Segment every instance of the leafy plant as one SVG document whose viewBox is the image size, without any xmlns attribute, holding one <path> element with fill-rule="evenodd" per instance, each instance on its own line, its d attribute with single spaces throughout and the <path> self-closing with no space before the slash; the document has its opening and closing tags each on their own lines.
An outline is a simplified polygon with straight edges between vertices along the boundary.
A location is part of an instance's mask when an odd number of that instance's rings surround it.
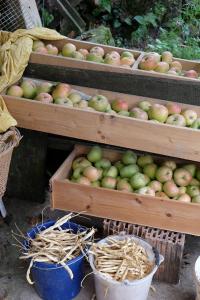
<svg viewBox="0 0 200 300">
<path fill-rule="evenodd" d="M 42 18 L 42 22 L 44 27 L 48 27 L 53 20 L 54 20 L 54 16 L 48 12 L 48 10 L 44 8 L 41 8 Z"/>
</svg>

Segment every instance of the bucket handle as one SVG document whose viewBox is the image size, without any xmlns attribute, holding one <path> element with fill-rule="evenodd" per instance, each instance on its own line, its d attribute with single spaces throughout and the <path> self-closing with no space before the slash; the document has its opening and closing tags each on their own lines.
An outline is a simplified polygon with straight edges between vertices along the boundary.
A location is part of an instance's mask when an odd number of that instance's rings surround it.
<svg viewBox="0 0 200 300">
<path fill-rule="evenodd" d="M 160 263 L 160 255 L 156 247 L 152 247 L 153 253 L 154 251 L 155 259 L 155 263 L 158 267 L 162 261 Z"/>
</svg>

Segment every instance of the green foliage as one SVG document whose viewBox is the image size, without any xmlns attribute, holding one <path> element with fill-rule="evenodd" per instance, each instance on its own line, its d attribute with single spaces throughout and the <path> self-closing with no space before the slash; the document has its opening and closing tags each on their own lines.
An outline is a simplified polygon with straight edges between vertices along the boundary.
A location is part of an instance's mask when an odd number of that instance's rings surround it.
<svg viewBox="0 0 200 300">
<path fill-rule="evenodd" d="M 42 22 L 44 27 L 48 27 L 53 20 L 54 20 L 54 16 L 48 12 L 48 10 L 44 8 L 41 9 L 42 17 Z"/>
</svg>

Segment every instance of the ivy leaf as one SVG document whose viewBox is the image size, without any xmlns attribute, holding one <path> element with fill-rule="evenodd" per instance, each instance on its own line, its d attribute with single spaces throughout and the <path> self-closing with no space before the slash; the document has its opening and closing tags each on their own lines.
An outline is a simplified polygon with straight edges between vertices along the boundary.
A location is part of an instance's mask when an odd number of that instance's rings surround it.
<svg viewBox="0 0 200 300">
<path fill-rule="evenodd" d="M 138 16 L 140 15 L 136 16 L 135 15 L 134 20 L 135 20 L 141 25 L 145 25 L 146 21 L 145 23 L 145 20 L 143 16 Z"/>
</svg>

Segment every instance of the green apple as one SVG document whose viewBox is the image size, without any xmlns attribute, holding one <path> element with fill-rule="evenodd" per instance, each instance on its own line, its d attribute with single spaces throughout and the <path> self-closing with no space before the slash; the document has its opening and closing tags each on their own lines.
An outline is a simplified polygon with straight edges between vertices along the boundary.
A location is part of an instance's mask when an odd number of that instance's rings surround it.
<svg viewBox="0 0 200 300">
<path fill-rule="evenodd" d="M 91 184 L 91 186 L 96 187 L 100 187 L 100 181 L 93 181 Z"/>
<path fill-rule="evenodd" d="M 80 94 L 76 92 L 73 92 L 69 94 L 68 97 L 72 102 L 73 104 L 80 103 L 80 102 L 82 99 Z"/>
<path fill-rule="evenodd" d="M 143 169 L 143 173 L 147 175 L 150 179 L 154 179 L 156 174 L 157 166 L 156 164 L 152 163 L 145 165 Z"/>
<path fill-rule="evenodd" d="M 152 105 L 149 110 L 148 113 L 150 119 L 156 120 L 162 123 L 163 123 L 167 120 L 168 114 L 168 110 L 164 105 L 158 104 L 152 104 Z"/>
<path fill-rule="evenodd" d="M 77 183 L 89 186 L 91 185 L 91 183 L 89 179 L 86 177 L 82 176 L 77 179 L 76 180 Z"/>
<path fill-rule="evenodd" d="M 196 129 L 200 129 L 200 118 L 198 118 L 192 123 L 191 128 Z"/>
<path fill-rule="evenodd" d="M 163 163 L 162 165 L 167 167 L 171 169 L 172 169 L 173 172 L 176 168 L 176 164 L 175 161 L 171 160 L 169 160 L 164 162 Z"/>
<path fill-rule="evenodd" d="M 26 79 L 27 80 L 23 80 L 23 81 L 20 86 L 21 86 L 21 87 L 23 91 L 23 97 L 25 98 L 32 99 L 36 96 L 37 92 L 36 84 L 32 80 Z"/>
<path fill-rule="evenodd" d="M 151 103 L 148 101 L 141 101 L 138 103 L 138 107 L 143 110 L 143 111 L 148 112 L 151 106 Z"/>
<path fill-rule="evenodd" d="M 140 156 L 137 161 L 137 163 L 140 167 L 144 168 L 143 167 L 148 164 L 152 164 L 153 163 L 153 159 L 151 155 L 143 155 L 145 156 Z"/>
<path fill-rule="evenodd" d="M 134 191 L 133 190 L 130 184 L 131 183 L 128 183 L 126 179 L 119 179 L 117 183 L 117 190 L 125 191 L 130 192 Z"/>
<path fill-rule="evenodd" d="M 96 111 L 105 112 L 106 112 L 108 104 L 109 103 L 107 98 L 105 96 L 101 95 L 97 95 L 92 97 L 91 97 L 89 101 L 88 102 L 89 107 L 91 107 L 95 109 Z"/>
<path fill-rule="evenodd" d="M 110 177 L 104 177 L 101 182 L 101 185 L 103 188 L 114 189 L 116 188 L 117 181 L 116 178 Z"/>
<path fill-rule="evenodd" d="M 200 190 L 198 186 L 194 186 L 190 185 L 188 186 L 187 187 L 187 191 L 186 191 L 188 195 L 192 196 L 190 197 L 196 197 L 194 196 L 200 195 Z"/>
<path fill-rule="evenodd" d="M 171 168 L 164 166 L 162 166 L 158 168 L 156 172 L 156 178 L 159 182 L 164 183 L 172 179 L 173 173 Z"/>
<path fill-rule="evenodd" d="M 62 55 L 66 57 L 71 57 L 72 54 L 75 50 L 76 52 L 76 46 L 74 44 L 70 43 L 66 43 L 63 47 L 62 50 Z"/>
<path fill-rule="evenodd" d="M 183 111 L 182 114 L 184 117 L 186 121 L 186 125 L 189 126 L 190 126 L 197 120 L 197 116 L 198 117 L 196 112 L 192 110 L 188 109 L 187 109 Z"/>
<path fill-rule="evenodd" d="M 125 165 L 134 164 L 135 164 L 137 160 L 137 156 L 133 151 L 129 151 L 129 150 L 125 152 L 122 156 L 122 161 Z"/>
<path fill-rule="evenodd" d="M 75 169 L 80 167 L 81 169 L 82 167 L 82 170 L 87 167 L 90 166 L 91 166 L 91 162 L 89 161 L 84 157 L 80 157 L 76 158 L 73 162 L 72 167 L 74 171 Z"/>
<path fill-rule="evenodd" d="M 80 167 L 76 167 L 73 172 L 72 178 L 73 176 L 74 179 L 78 179 L 80 177 L 83 170 L 84 169 Z"/>
<path fill-rule="evenodd" d="M 195 176 L 196 170 L 196 165 L 194 164 L 186 164 L 188 165 L 184 165 L 183 168 L 190 172 L 193 178 Z"/>
<path fill-rule="evenodd" d="M 103 63 L 104 61 L 102 57 L 102 56 L 99 55 L 94 53 L 89 53 L 88 55 L 87 53 L 86 60 L 89 61 L 100 63 Z"/>
<path fill-rule="evenodd" d="M 111 163 L 108 159 L 104 158 L 102 158 L 102 159 L 96 162 L 95 165 L 96 168 L 108 169 L 111 165 Z"/>
<path fill-rule="evenodd" d="M 131 114 L 127 111 L 121 110 L 123 111 L 119 111 L 118 113 L 119 115 L 129 117 L 130 115 Z"/>
<path fill-rule="evenodd" d="M 198 195 L 193 197 L 192 198 L 192 203 L 200 203 L 200 195 Z"/>
<path fill-rule="evenodd" d="M 104 173 L 103 171 L 103 176 L 107 177 L 111 177 L 116 178 L 118 174 L 118 171 L 116 167 L 114 166 L 109 167 L 111 168 L 105 169 Z"/>
<path fill-rule="evenodd" d="M 196 177 L 200 182 L 200 169 L 197 169 L 196 173 Z"/>
<path fill-rule="evenodd" d="M 154 180 L 152 181 L 147 185 L 154 190 L 156 192 L 161 192 L 162 190 L 162 183 L 158 182 L 160 181 Z"/>
<path fill-rule="evenodd" d="M 93 163 L 94 163 L 102 159 L 102 151 L 100 147 L 99 146 L 96 146 L 92 147 L 92 148 L 87 155 L 88 160 Z"/>
<path fill-rule="evenodd" d="M 131 177 L 130 182 L 131 185 L 133 189 L 139 189 L 146 186 L 147 182 L 146 176 L 144 174 L 140 173 L 137 173 Z"/>
<path fill-rule="evenodd" d="M 151 196 L 155 196 L 155 191 L 151 188 L 147 186 L 143 187 L 139 189 L 136 191 L 138 194 Z"/>
<path fill-rule="evenodd" d="M 120 172 L 120 176 L 123 178 L 129 178 L 133 176 L 135 174 L 139 172 L 139 167 L 135 164 L 129 164 L 131 165 L 127 165 L 121 168 Z"/>
<path fill-rule="evenodd" d="M 191 173 L 187 170 L 183 168 L 179 168 L 174 171 L 174 179 L 175 183 L 179 186 L 185 186 L 189 185 L 192 179 L 192 177 Z"/>
<path fill-rule="evenodd" d="M 120 172 L 120 171 L 124 166 L 124 165 L 121 161 L 117 161 L 114 165 L 116 168 L 117 166 L 118 172 Z"/>
<path fill-rule="evenodd" d="M 190 185 L 196 186 L 200 186 L 200 184 L 199 180 L 195 179 L 197 178 L 192 178 L 191 182 L 190 180 Z"/>
</svg>

